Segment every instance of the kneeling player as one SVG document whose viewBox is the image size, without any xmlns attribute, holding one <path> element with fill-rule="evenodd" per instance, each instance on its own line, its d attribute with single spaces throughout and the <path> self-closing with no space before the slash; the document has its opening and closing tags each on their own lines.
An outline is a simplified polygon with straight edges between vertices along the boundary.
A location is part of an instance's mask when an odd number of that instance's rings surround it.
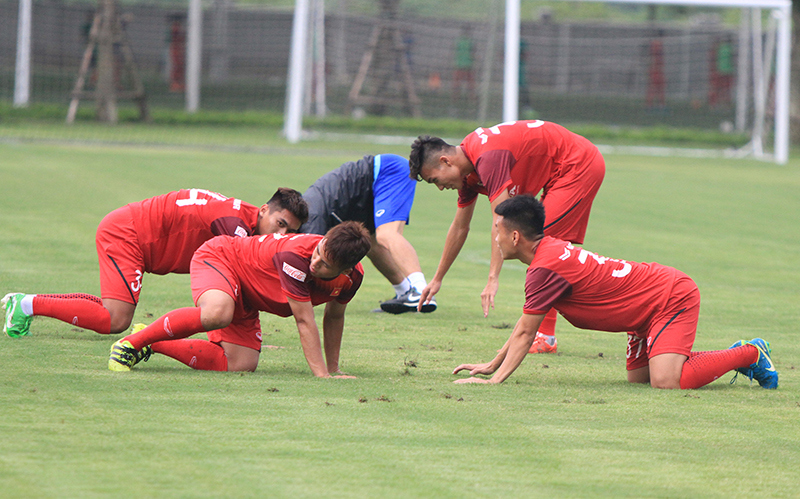
<svg viewBox="0 0 800 499">
<path fill-rule="evenodd" d="M 527 264 L 526 297 L 523 313 L 509 339 L 493 360 L 484 364 L 463 364 L 454 369 L 454 374 L 466 369 L 471 374 L 495 374 L 489 379 L 473 377 L 456 381 L 456 383 L 501 383 L 522 363 L 546 312 L 554 308 L 576 327 L 611 332 L 628 332 L 627 370 L 629 383 L 650 383 L 652 387 L 691 389 L 706 385 L 732 369 L 756 380 L 764 388 L 773 389 L 778 387 L 778 375 L 771 361 L 769 344 L 761 338 L 737 342 L 727 350 L 692 352 L 699 312 L 700 298 L 697 286 L 687 275 L 676 269 L 655 263 L 637 263 L 603 257 L 574 246 L 568 242 L 543 235 L 544 209 L 541 203 L 529 195 L 521 195 L 503 202 L 496 207 L 497 242 L 504 259 L 517 259 Z"/>
<path fill-rule="evenodd" d="M 112 346 L 109 362 L 109 370 L 126 371 L 141 360 L 147 360 L 153 352 L 167 355 L 196 369 L 223 371 L 254 371 L 257 367 L 261 346 L 261 333 L 258 312 L 263 311 L 284 317 L 293 316 L 297 325 L 304 354 L 313 374 L 321 378 L 339 374 L 339 357 L 346 306 L 358 289 L 363 279 L 363 268 L 359 262 L 370 250 L 370 236 L 360 223 L 346 222 L 331 229 L 325 236 L 309 234 L 287 235 L 277 234 L 245 238 L 217 237 L 207 242 L 195 253 L 190 269 L 193 297 L 197 306 L 174 310 L 140 331 L 122 338 Z M 323 327 L 325 353 L 324 357 L 312 306 L 326 303 Z M 208 332 L 209 341 L 185 338 L 203 331 Z"/>
</svg>

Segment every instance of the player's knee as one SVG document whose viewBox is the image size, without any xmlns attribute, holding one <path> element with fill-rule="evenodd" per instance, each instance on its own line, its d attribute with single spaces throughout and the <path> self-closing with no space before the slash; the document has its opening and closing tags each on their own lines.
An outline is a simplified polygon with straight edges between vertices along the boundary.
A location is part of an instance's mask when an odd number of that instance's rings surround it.
<svg viewBox="0 0 800 499">
<path fill-rule="evenodd" d="M 130 326 L 132 321 L 132 317 L 116 314 L 110 314 L 109 334 L 118 334 L 127 331 Z"/>
<path fill-rule="evenodd" d="M 201 322 L 206 331 L 210 331 L 226 327 L 231 323 L 233 316 L 233 311 L 226 308 L 228 307 L 212 305 L 201 308 Z"/>
<path fill-rule="evenodd" d="M 651 376 L 650 384 L 653 388 L 664 389 L 680 389 L 680 379 L 672 376 L 665 376 Z"/>
<path fill-rule="evenodd" d="M 242 347 L 238 347 L 230 348 L 230 345 L 224 345 L 225 353 L 228 363 L 227 371 L 232 372 L 241 372 L 246 371 L 251 372 L 255 371 L 258 365 L 259 355 L 258 351 L 249 349 Z"/>
</svg>

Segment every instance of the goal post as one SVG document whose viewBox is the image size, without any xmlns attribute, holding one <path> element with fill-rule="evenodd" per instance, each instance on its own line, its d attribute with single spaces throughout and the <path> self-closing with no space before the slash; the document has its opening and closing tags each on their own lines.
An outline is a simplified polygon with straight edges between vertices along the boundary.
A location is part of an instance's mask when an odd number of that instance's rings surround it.
<svg viewBox="0 0 800 499">
<path fill-rule="evenodd" d="M 487 3 L 486 14 L 445 24 L 434 16 L 420 17 L 412 8 L 392 19 L 409 40 L 406 51 L 425 116 L 507 121 L 533 117 L 563 122 L 594 123 L 611 125 L 694 127 L 749 135 L 750 144 L 734 152 L 727 150 L 725 155 L 750 156 L 786 164 L 789 152 L 789 90 L 791 43 L 791 0 L 581 0 L 587 2 L 614 4 L 680 6 L 704 9 L 687 25 L 658 22 L 615 24 L 601 22 L 540 19 L 520 18 L 521 0 L 498 0 Z M 330 29 L 332 49 L 348 47 L 344 58 L 341 50 L 330 50 L 332 75 L 327 104 L 333 112 L 351 113 L 356 116 L 372 113 L 368 106 L 341 109 L 347 84 L 357 77 L 354 71 L 370 42 L 366 30 L 385 21 L 380 15 L 373 17 L 345 12 L 346 0 L 329 1 L 333 12 Z M 316 68 L 325 67 L 326 60 L 308 64 L 306 58 L 317 57 L 309 45 L 309 0 L 296 0 L 289 76 L 286 89 L 285 134 L 292 141 L 301 140 L 304 100 L 309 98 L 308 79 L 324 81 Z M 661 49 L 666 80 L 653 99 L 650 94 L 653 83 L 649 69 L 655 48 Z M 458 63 L 458 43 L 464 30 L 471 39 L 472 55 L 465 56 L 471 66 L 466 84 Z M 740 27 L 719 23 L 724 15 L 731 19 L 740 10 Z M 504 17 L 504 28 L 497 28 L 497 51 L 494 46 L 496 17 Z M 391 91 L 397 94 L 403 76 L 397 72 Z M 402 113 L 397 106 L 391 109 L 374 109 L 377 114 Z M 402 69 L 404 61 L 397 60 L 396 67 Z M 763 148 L 765 140 L 775 141 Z"/>
<path fill-rule="evenodd" d="M 774 56 L 775 70 L 774 130 L 774 161 L 782 165 L 788 162 L 790 140 L 790 115 L 791 21 L 792 0 L 613 0 L 614 3 L 753 9 L 766 9 L 771 10 L 772 21 L 776 24 L 773 45 L 767 44 L 769 48 L 775 47 L 767 53 L 762 50 L 752 50 L 753 60 L 754 99 L 756 110 L 754 133 L 750 143 L 744 151 L 758 158 L 766 158 L 762 146 L 767 90 L 765 80 L 768 81 Z M 504 121 L 513 121 L 519 118 L 518 101 L 518 72 L 512 69 L 519 67 L 519 40 L 520 0 L 506 0 L 506 70 L 504 74 Z M 754 48 L 761 48 L 761 36 L 759 31 L 758 38 L 754 37 Z M 753 26 L 761 22 L 760 16 L 753 16 Z M 612 0 L 579 0 L 584 1 L 607 3 Z"/>
</svg>

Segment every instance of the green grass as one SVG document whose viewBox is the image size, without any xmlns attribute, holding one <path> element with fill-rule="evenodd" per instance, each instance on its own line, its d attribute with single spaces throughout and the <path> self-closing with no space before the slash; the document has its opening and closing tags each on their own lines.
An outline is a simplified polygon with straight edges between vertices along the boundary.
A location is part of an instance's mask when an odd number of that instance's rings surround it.
<svg viewBox="0 0 800 499">
<path fill-rule="evenodd" d="M 800 344 L 798 340 L 800 161 L 794 157 L 787 167 L 753 161 L 607 156 L 608 172 L 594 208 L 585 247 L 607 256 L 664 263 L 684 270 L 698 282 L 703 299 L 696 349 L 726 348 L 737 339 L 763 336 L 771 342 L 781 378 L 780 389 L 768 392 L 741 379 L 730 387 L 729 375 L 698 391 L 661 391 L 625 383 L 625 336 L 578 330 L 559 320 L 559 355 L 530 357 L 502 386 L 454 386 L 450 372 L 459 363 L 489 360 L 506 339 L 522 308 L 524 265 L 506 261 L 495 310 L 484 320 L 479 297 L 489 268 L 489 203 L 481 198 L 466 246 L 446 279 L 435 314 L 395 316 L 369 313 L 392 289 L 368 262 L 365 283 L 348 310 L 341 364 L 356 380 L 317 380 L 309 374 L 292 320 L 262 315 L 265 343 L 284 348 L 264 350 L 256 373 L 205 373 L 157 356 L 125 375 L 106 370 L 111 339 L 52 320 L 36 319 L 31 338 L 0 338 L 0 484 L 3 497 L 593 497 L 796 497 L 800 474 Z M 407 147 L 321 143 L 287 146 L 272 129 L 251 152 L 195 149 L 215 135 L 211 128 L 160 127 L 149 133 L 177 147 L 46 144 L 39 142 L 0 142 L 0 291 L 99 293 L 93 235 L 102 216 L 119 205 L 183 187 L 205 187 L 260 204 L 280 184 L 303 190 L 322 173 L 366 153 L 407 153 Z M 406 235 L 418 251 L 426 275 L 433 274 L 454 209 L 454 196 L 421 183 Z M 191 302 L 188 276 L 147 276 L 135 320 L 145 322 Z M 217 141 L 246 142 L 236 130 L 218 129 Z"/>
</svg>

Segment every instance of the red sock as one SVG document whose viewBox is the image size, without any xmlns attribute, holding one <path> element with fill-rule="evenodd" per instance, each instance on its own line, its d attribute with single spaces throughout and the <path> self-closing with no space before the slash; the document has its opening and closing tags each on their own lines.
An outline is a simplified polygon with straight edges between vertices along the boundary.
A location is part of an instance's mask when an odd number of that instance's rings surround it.
<svg viewBox="0 0 800 499">
<path fill-rule="evenodd" d="M 171 341 L 163 341 L 152 344 L 153 351 L 167 356 L 179 361 L 194 369 L 200 370 L 219 371 L 227 371 L 228 361 L 223 348 L 219 345 L 206 340 L 198 339 L 182 339 Z"/>
<path fill-rule="evenodd" d="M 749 366 L 758 360 L 758 350 L 751 344 L 730 349 L 724 350 L 701 352 L 692 352 L 683 367 L 680 380 L 680 389 L 692 389 L 701 387 L 715 380 L 727 372 L 735 369 Z"/>
<path fill-rule="evenodd" d="M 100 334 L 110 334 L 110 313 L 103 307 L 101 299 L 92 295 L 75 293 L 77 294 L 35 294 L 32 303 L 33 314 L 57 319 L 75 326 L 94 331 Z"/>
<path fill-rule="evenodd" d="M 552 308 L 548 311 L 538 329 L 538 332 L 545 335 L 552 336 L 555 334 L 555 329 L 557 318 L 557 313 L 556 309 Z"/>
<path fill-rule="evenodd" d="M 139 332 L 125 337 L 123 340 L 129 341 L 135 349 L 140 350 L 146 346 L 161 341 L 180 339 L 186 338 L 194 334 L 205 331 L 200 318 L 202 310 L 198 307 L 187 307 L 174 310 L 166 314 Z"/>
</svg>

